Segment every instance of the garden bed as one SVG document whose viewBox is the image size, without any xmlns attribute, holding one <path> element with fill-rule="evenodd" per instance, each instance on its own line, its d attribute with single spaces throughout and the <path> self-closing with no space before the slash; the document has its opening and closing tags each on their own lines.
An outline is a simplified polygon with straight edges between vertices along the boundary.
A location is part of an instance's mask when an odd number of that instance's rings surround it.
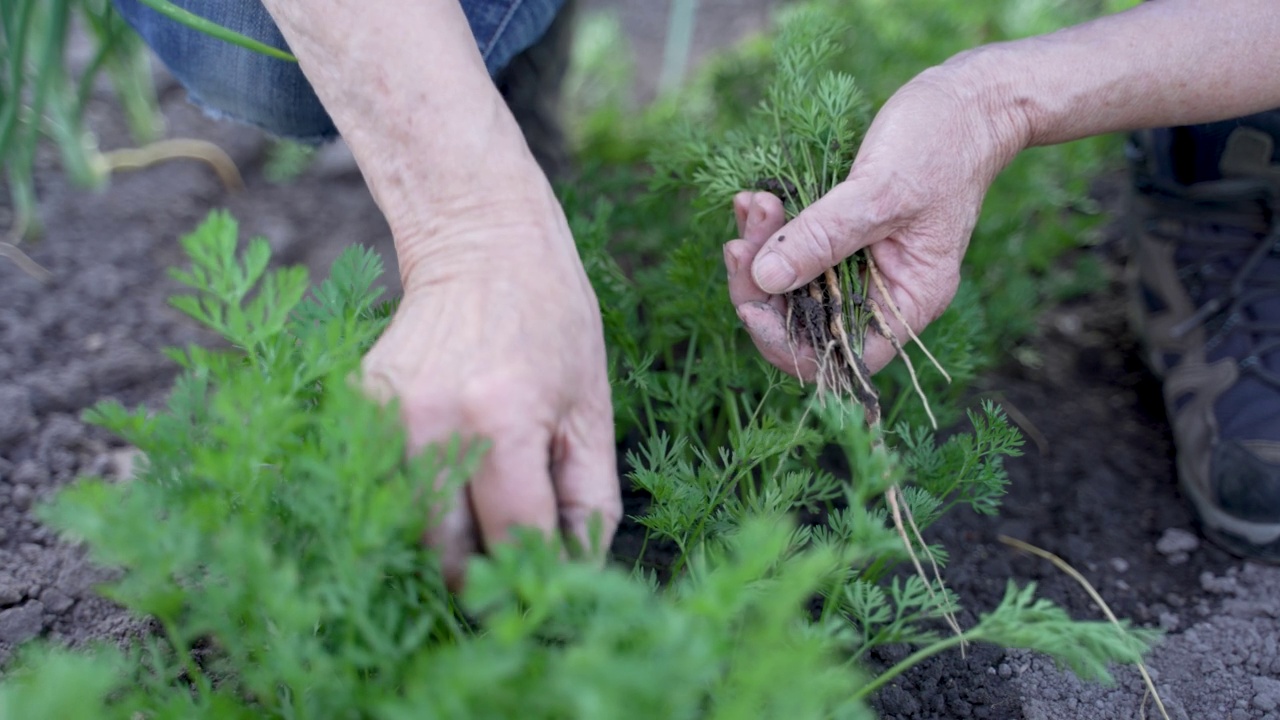
<svg viewBox="0 0 1280 720">
<path fill-rule="evenodd" d="M 0 664 L 21 641 L 40 636 L 73 644 L 146 632 L 146 622 L 127 616 L 93 593 L 102 574 L 30 516 L 31 506 L 81 473 L 127 473 L 130 455 L 117 441 L 79 421 L 80 412 L 101 398 L 114 397 L 127 404 L 162 402 L 176 371 L 159 353 L 162 347 L 210 340 L 165 301 L 178 288 L 163 278 L 165 269 L 182 261 L 176 239 L 196 225 L 211 207 L 226 206 L 250 234 L 270 239 L 277 262 L 306 264 L 321 274 L 342 248 L 353 241 L 375 246 L 390 260 L 390 235 L 354 167 L 339 151 L 327 154 L 292 185 L 279 186 L 261 179 L 267 143 L 255 132 L 206 120 L 184 103 L 172 85 L 164 95 L 171 135 L 207 138 L 226 148 L 246 172 L 247 191 L 229 195 L 205 166 L 183 162 L 114 178 L 110 189 L 97 195 L 74 190 L 45 162 L 38 177 L 47 236 L 28 250 L 56 279 L 46 287 L 8 263 L 0 263 L 0 569 Z M 995 607 L 1009 579 L 1039 582 L 1042 593 L 1081 618 L 1099 617 L 1082 591 L 1046 563 L 1019 556 L 997 540 L 1004 533 L 1060 554 L 1094 582 L 1119 616 L 1169 632 L 1148 663 L 1173 718 L 1280 718 L 1280 570 L 1240 562 L 1196 539 L 1190 516 L 1176 490 L 1168 430 L 1156 385 L 1139 363 L 1125 320 L 1118 274 L 1124 246 L 1114 225 L 1091 252 L 1109 277 L 1102 290 L 1051 310 L 1024 351 L 978 384 L 1010 409 L 1029 437 L 1026 456 L 1008 462 L 1012 481 L 999 518 L 956 510 L 926 532 L 952 552 L 945 576 L 970 613 Z M 884 718 L 1140 718 L 1143 688 L 1135 670 L 1121 670 L 1115 688 L 1084 685 L 1037 655 L 979 647 L 935 657 L 892 682 L 876 699 Z M 113 114 L 103 105 L 96 120 L 106 147 L 126 139 Z M 623 554 L 636 544 L 637 528 L 626 525 L 615 547 Z M 1123 186 L 1112 178 L 1099 183 L 1098 195 L 1113 199 Z M 887 666 L 901 659 L 897 648 L 871 658 Z"/>
</svg>

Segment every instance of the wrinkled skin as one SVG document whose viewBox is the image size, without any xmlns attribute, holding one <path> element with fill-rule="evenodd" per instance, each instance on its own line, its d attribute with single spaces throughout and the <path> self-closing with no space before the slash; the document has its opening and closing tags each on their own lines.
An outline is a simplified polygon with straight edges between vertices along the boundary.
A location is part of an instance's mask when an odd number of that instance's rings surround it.
<svg viewBox="0 0 1280 720">
<path fill-rule="evenodd" d="M 768 193 L 741 193 L 733 201 L 741 237 L 724 246 L 732 302 L 761 354 L 781 370 L 812 381 L 817 368 L 811 347 L 793 348 L 787 339 L 785 293 L 804 285 L 837 263 L 865 247 L 875 260 L 893 300 L 913 330 L 918 331 L 941 314 L 958 289 L 960 264 L 987 188 L 1001 164 L 996 127 L 964 117 L 969 111 L 947 85 L 923 75 L 894 96 L 880 112 L 867 132 L 849 178 L 787 223 L 780 199 Z M 873 373 L 891 361 L 894 351 L 889 341 L 875 333 L 868 333 L 865 360 Z M 907 336 L 891 313 L 885 313 L 901 338 Z M 885 305 L 873 287 L 871 295 Z"/>
<path fill-rule="evenodd" d="M 428 543 L 442 549 L 446 579 L 459 587 L 468 555 L 506 539 L 514 527 L 530 528 L 551 536 L 561 530 L 584 548 L 591 547 L 590 527 L 596 517 L 602 534 L 594 539 L 607 548 L 621 513 L 612 413 L 601 322 L 597 303 L 558 207 L 549 206 L 550 223 L 498 228 L 487 222 L 449 244 L 465 250 L 451 262 L 438 257 L 429 278 L 417 277 L 387 331 L 364 360 L 365 380 L 378 398 L 398 398 L 412 453 L 456 434 L 489 442 L 479 471 L 458 494 L 445 517 L 428 533 Z"/>
</svg>

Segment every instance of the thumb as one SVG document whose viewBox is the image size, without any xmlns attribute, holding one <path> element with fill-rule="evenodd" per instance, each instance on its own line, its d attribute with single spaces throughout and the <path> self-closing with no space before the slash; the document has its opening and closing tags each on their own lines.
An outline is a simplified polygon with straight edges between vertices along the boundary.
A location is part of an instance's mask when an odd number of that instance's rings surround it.
<svg viewBox="0 0 1280 720">
<path fill-rule="evenodd" d="M 760 289 L 770 294 L 781 294 L 802 286 L 862 248 L 880 240 L 889 234 L 887 221 L 873 209 L 884 205 L 869 200 L 872 196 L 857 183 L 848 181 L 840 184 L 789 222 L 765 242 L 753 261 L 752 276 Z"/>
</svg>

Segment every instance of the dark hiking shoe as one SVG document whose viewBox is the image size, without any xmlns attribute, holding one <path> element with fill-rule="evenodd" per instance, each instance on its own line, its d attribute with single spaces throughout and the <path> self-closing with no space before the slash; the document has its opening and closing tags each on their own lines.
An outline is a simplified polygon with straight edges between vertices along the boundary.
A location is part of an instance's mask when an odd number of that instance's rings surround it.
<svg viewBox="0 0 1280 720">
<path fill-rule="evenodd" d="M 1183 184 L 1154 169 L 1152 135 L 1141 136 L 1131 145 L 1135 184 L 1132 209 L 1130 282 L 1132 318 L 1143 339 L 1151 368 L 1163 379 L 1163 394 L 1175 438 L 1177 470 L 1181 486 L 1197 513 L 1206 536 L 1237 555 L 1280 563 L 1280 219 L 1280 165 L 1273 164 L 1274 136 L 1254 128 L 1241 127 L 1230 134 L 1221 153 L 1220 178 Z"/>
<path fill-rule="evenodd" d="M 501 71 L 495 81 L 510 110 L 516 119 L 536 160 L 552 181 L 565 179 L 572 168 L 561 116 L 562 89 L 570 58 L 576 0 L 566 0 L 545 34 L 536 43 L 513 58 L 506 68 Z"/>
</svg>

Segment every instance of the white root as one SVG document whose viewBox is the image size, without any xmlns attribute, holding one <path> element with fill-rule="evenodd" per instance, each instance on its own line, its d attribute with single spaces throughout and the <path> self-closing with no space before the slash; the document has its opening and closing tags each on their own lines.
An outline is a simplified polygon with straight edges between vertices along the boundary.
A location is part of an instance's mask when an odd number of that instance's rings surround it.
<svg viewBox="0 0 1280 720">
<path fill-rule="evenodd" d="M 934 366 L 943 376 L 948 383 L 952 383 L 952 378 L 942 365 L 933 355 L 912 329 L 903 316 L 900 309 L 893 300 L 872 257 L 868 253 L 866 257 L 870 276 L 874 285 L 885 301 L 894 317 L 902 324 L 911 340 L 917 344 Z"/>
<path fill-rule="evenodd" d="M 880 409 L 874 388 L 852 346 L 843 311 L 844 298 L 836 271 L 833 267 L 824 272 L 825 290 L 817 280 L 806 288 L 809 298 L 825 309 L 829 338 L 822 339 L 812 325 L 812 318 L 805 319 L 818 365 L 817 381 L 819 400 L 827 391 L 866 399 L 864 410 L 868 426 L 876 434 L 873 449 L 883 442 L 878 433 L 880 426 Z M 937 560 L 924 538 L 899 485 L 895 484 L 886 489 L 885 496 L 894 527 L 918 576 L 924 583 L 930 598 L 943 603 L 934 588 L 945 586 Z M 876 301 L 866 296 L 861 302 L 868 308 L 877 331 L 891 343 L 906 365 L 916 393 L 921 399 L 932 426 L 937 429 L 937 421 L 921 386 L 913 364 Z M 875 264 L 868 255 L 867 271 L 873 285 L 914 341 L 950 383 L 951 378 L 911 329 L 891 298 Z M 794 362 L 799 369 L 796 347 L 798 340 L 791 336 L 795 326 L 795 308 L 789 303 L 787 314 L 788 335 Z M 947 608 L 941 615 L 956 634 L 962 636 L 963 632 L 957 617 Z M 915 548 L 918 542 L 932 571 L 931 577 Z M 962 643 L 962 653 L 968 643 Z"/>
<path fill-rule="evenodd" d="M 905 351 L 899 340 L 888 325 L 885 318 L 877 302 L 868 297 L 864 302 L 870 309 L 879 326 L 882 336 L 888 340 L 905 363 L 915 391 L 920 398 L 933 429 L 937 430 L 938 424 L 926 395 L 923 391 L 913 364 L 909 356 Z"/>
</svg>

